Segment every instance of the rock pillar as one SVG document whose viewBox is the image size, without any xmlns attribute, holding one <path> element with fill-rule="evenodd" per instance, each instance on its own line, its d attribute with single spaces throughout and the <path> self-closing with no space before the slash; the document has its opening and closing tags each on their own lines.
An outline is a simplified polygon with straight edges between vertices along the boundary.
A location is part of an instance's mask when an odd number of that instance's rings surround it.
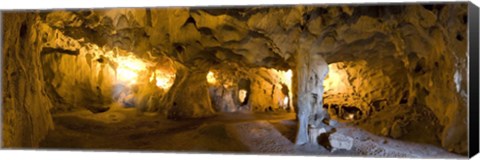
<svg viewBox="0 0 480 160">
<path fill-rule="evenodd" d="M 176 64 L 176 77 L 174 83 L 170 89 L 167 94 L 163 99 L 161 104 L 164 104 L 165 109 L 164 109 L 169 119 L 175 119 L 196 118 L 205 117 L 213 115 L 214 111 L 211 105 L 211 101 L 208 90 L 208 85 L 206 77 L 209 70 L 196 69 L 192 70 L 180 64 Z"/>
<path fill-rule="evenodd" d="M 328 66 L 325 60 L 319 55 L 307 52 L 298 54 L 297 61 L 296 69 L 297 87 L 297 112 L 298 128 L 296 140 L 297 145 L 308 143 L 312 143 L 317 144 L 315 136 L 309 136 L 309 131 L 317 129 L 321 127 L 322 121 L 328 113 L 322 108 L 323 104 L 322 97 L 323 99 L 323 82 L 328 72 Z"/>
</svg>

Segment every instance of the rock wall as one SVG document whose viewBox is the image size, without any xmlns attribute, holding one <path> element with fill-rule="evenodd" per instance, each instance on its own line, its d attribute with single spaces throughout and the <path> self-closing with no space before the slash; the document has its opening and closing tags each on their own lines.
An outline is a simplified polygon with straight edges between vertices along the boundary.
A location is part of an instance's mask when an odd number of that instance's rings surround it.
<svg viewBox="0 0 480 160">
<path fill-rule="evenodd" d="M 53 129 L 53 124 L 49 110 L 53 107 L 53 103 L 49 97 L 46 85 L 43 82 L 44 77 L 42 67 L 41 51 L 44 43 L 42 31 L 39 30 L 36 21 L 36 16 L 30 13 L 2 13 L 3 19 L 2 33 L 3 37 L 2 60 L 2 135 L 2 147 L 36 147 L 48 132 L 48 130 Z"/>
<path fill-rule="evenodd" d="M 104 57 L 104 52 L 99 49 L 92 46 L 88 46 L 92 49 L 87 49 L 86 47 L 78 48 L 78 55 L 70 55 L 56 52 L 46 53 L 42 56 L 43 69 L 45 76 L 45 82 L 48 87 L 50 92 L 54 97 L 58 105 L 55 107 L 55 111 L 64 111 L 76 108 L 87 108 L 93 112 L 101 112 L 107 110 L 109 104 L 113 101 L 112 97 L 114 88 L 113 87 L 114 79 L 116 71 L 112 66 L 108 64 L 108 59 L 105 58 L 100 60 L 103 55 Z"/>
<path fill-rule="evenodd" d="M 363 119 L 368 117 L 368 116 L 389 106 L 394 106 L 398 104 L 406 104 L 407 102 L 409 92 L 407 75 L 403 73 L 408 72 L 402 67 L 397 66 L 402 65 L 400 61 L 388 60 L 392 63 L 385 63 L 382 61 L 368 60 L 357 60 L 355 61 L 350 61 L 334 63 L 329 65 L 330 71 L 329 75 L 326 79 L 325 84 L 324 104 L 328 107 L 345 107 L 356 108 L 361 111 L 359 115 L 354 115 L 353 119 Z M 347 115 L 338 115 L 341 117 Z"/>
<path fill-rule="evenodd" d="M 353 8 L 352 21 L 335 22 L 322 15 L 312 16 L 311 22 L 320 21 L 327 23 L 333 23 L 334 28 L 324 28 L 322 33 L 323 37 L 319 44 L 318 52 L 326 54 L 327 63 L 338 62 L 365 60 L 368 66 L 373 69 L 378 68 L 376 74 L 365 74 L 361 72 L 348 78 L 361 77 L 368 80 L 362 82 L 375 84 L 383 87 L 384 94 L 365 95 L 368 104 L 384 98 L 388 101 L 395 103 L 388 105 L 393 107 L 404 102 L 408 107 L 419 106 L 424 106 L 428 108 L 427 112 L 432 112 L 443 127 L 439 132 L 442 146 L 457 153 L 467 153 L 466 122 L 466 109 L 467 59 L 467 50 L 465 37 L 466 33 L 466 4 L 460 5 L 415 5 L 401 6 Z M 349 14 L 334 14 L 334 8 L 327 8 L 327 15 L 339 18 Z M 393 82 L 392 86 L 399 89 L 390 90 L 387 79 Z M 375 78 L 380 73 L 384 74 L 383 78 Z M 361 88 L 363 84 L 353 85 Z M 313 26 L 310 30 L 318 30 Z"/>
<path fill-rule="evenodd" d="M 228 111 L 228 112 L 240 110 L 258 112 L 286 112 L 293 111 L 293 107 L 290 93 L 289 82 L 285 79 L 292 79 L 287 75 L 287 71 L 263 68 L 253 68 L 249 69 L 236 69 L 236 71 L 215 70 L 214 74 L 216 79 L 215 83 L 210 84 L 210 88 L 213 101 L 216 106 L 218 111 Z M 247 91 L 246 95 L 245 102 L 240 102 L 239 93 L 241 89 Z M 247 83 L 242 85 L 242 81 Z"/>
<path fill-rule="evenodd" d="M 162 99 L 161 104 L 166 109 L 162 109 L 167 113 L 169 119 L 177 119 L 198 118 L 207 117 L 213 115 L 214 113 L 208 89 L 207 78 L 208 69 L 202 68 L 191 70 L 181 64 L 177 64 L 175 68 L 177 69 L 175 81 L 172 87 L 168 92 Z"/>
<path fill-rule="evenodd" d="M 360 61 L 342 62 L 334 63 L 329 65 L 330 70 L 329 75 L 324 84 L 326 87 L 324 97 L 324 107 L 328 108 L 331 116 L 336 120 L 353 123 L 366 130 L 372 133 L 399 139 L 421 143 L 426 143 L 436 145 L 440 145 L 440 137 L 441 127 L 438 123 L 438 119 L 426 105 L 417 103 L 408 104 L 409 92 L 407 74 L 402 74 L 408 71 L 399 67 L 392 67 L 399 65 L 392 63 L 386 64 L 381 61 L 372 61 L 358 60 Z"/>
<path fill-rule="evenodd" d="M 136 106 L 142 112 L 158 106 L 158 102 L 168 89 L 170 84 L 167 80 L 173 73 L 170 59 L 163 56 L 153 56 L 148 52 L 142 52 L 134 54 L 130 51 L 137 51 L 134 49 L 124 50 L 111 42 L 107 43 L 102 43 L 101 37 L 94 37 L 95 41 L 90 40 L 91 36 L 82 30 L 63 30 L 66 28 L 78 27 L 83 25 L 87 28 L 95 25 L 82 21 L 79 17 L 90 15 L 79 15 L 72 12 L 64 11 L 54 11 L 42 16 L 40 20 L 44 31 L 48 36 L 44 51 L 42 53 L 44 68 L 45 80 L 54 99 L 57 104 L 53 111 L 63 111 L 78 108 L 86 108 L 95 113 L 108 110 L 110 104 L 114 102 L 119 102 L 125 106 L 130 107 Z M 123 24 L 119 24 L 117 28 L 128 30 L 132 33 L 136 33 L 134 29 L 139 27 L 137 26 L 130 27 Z M 123 23 L 124 19 L 117 17 L 118 23 Z M 119 39 L 119 37 L 108 35 L 103 35 L 112 37 L 112 39 Z M 106 11 L 105 15 L 112 16 L 111 12 Z M 151 75 L 155 73 L 153 77 Z"/>
<path fill-rule="evenodd" d="M 75 39 L 64 34 L 58 29 L 59 25 L 52 25 L 51 17 L 56 14 L 48 15 L 45 20 L 41 14 L 31 13 L 4 13 L 2 59 L 4 60 L 2 68 L 2 91 L 3 135 L 3 147 L 35 147 L 53 126 L 50 116 L 51 112 L 64 111 L 81 108 L 85 108 L 95 113 L 108 110 L 110 104 L 118 99 L 115 94 L 124 90 L 127 85 L 116 79 L 118 63 L 115 58 L 119 56 L 127 56 L 126 51 L 121 51 L 110 48 L 101 48 L 94 44 L 86 43 L 81 39 Z M 146 103 L 152 98 L 158 98 L 157 92 L 165 92 L 154 85 L 150 86 L 149 74 L 146 72 L 147 79 L 143 83 L 138 83 L 136 87 L 141 93 L 136 94 L 134 103 L 139 104 Z M 163 68 L 161 64 L 156 68 Z M 163 62 L 157 58 L 158 62 Z"/>
<path fill-rule="evenodd" d="M 269 112 L 278 111 L 293 111 L 293 107 L 291 105 L 289 94 L 290 90 L 286 81 L 284 81 L 286 71 L 279 71 L 272 69 L 259 68 L 251 71 L 251 91 L 250 98 L 252 111 L 271 111 Z M 284 99 L 287 98 L 287 101 Z"/>
<path fill-rule="evenodd" d="M 249 110 L 248 99 L 249 98 L 243 99 L 247 101 L 242 103 L 239 97 L 239 92 L 241 89 L 248 90 L 247 92 L 250 92 L 249 86 L 246 88 L 242 88 L 239 83 L 239 82 L 246 77 L 241 75 L 238 76 L 233 72 L 223 70 L 219 69 L 210 69 L 207 75 L 207 79 L 209 90 L 209 94 L 211 97 L 213 109 L 217 112 L 234 112 L 242 110 Z"/>
<path fill-rule="evenodd" d="M 247 107 L 242 107 L 242 103 L 238 99 L 238 95 L 239 89 L 237 88 L 226 88 L 222 86 L 217 86 L 213 87 L 209 87 L 209 93 L 211 97 L 213 109 L 217 112 L 234 112 L 242 110 Z"/>
</svg>

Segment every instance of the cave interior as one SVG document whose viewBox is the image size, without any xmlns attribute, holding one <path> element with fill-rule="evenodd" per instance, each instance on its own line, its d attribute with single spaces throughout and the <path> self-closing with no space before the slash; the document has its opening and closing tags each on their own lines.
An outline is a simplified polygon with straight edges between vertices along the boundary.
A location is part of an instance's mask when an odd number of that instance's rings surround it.
<svg viewBox="0 0 480 160">
<path fill-rule="evenodd" d="M 463 157 L 468 153 L 467 124 L 467 81 L 468 77 L 467 26 L 467 3 L 448 3 L 443 4 L 355 5 L 255 6 L 232 7 L 124 8 L 12 11 L 2 12 L 2 148 L 13 148 L 131 150 L 262 153 L 278 154 L 357 155 L 409 157 Z"/>
</svg>

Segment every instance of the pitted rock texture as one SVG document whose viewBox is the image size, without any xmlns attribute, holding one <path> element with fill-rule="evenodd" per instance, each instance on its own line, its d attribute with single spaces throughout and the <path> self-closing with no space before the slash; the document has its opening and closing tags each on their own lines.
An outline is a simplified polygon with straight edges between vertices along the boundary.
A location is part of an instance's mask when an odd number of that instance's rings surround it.
<svg viewBox="0 0 480 160">
<path fill-rule="evenodd" d="M 43 44 L 41 31 L 37 30 L 35 16 L 29 13 L 20 13 L 16 14 L 10 13 L 4 13 L 2 18 L 3 22 L 2 33 L 3 37 L 2 60 L 2 72 L 2 147 L 13 147 L 36 146 L 46 135 L 49 129 L 53 129 L 53 124 L 49 110 L 55 105 L 50 101 L 49 95 L 46 91 L 46 85 L 42 82 L 43 76 L 41 56 L 40 52 Z"/>
<path fill-rule="evenodd" d="M 339 106 L 339 96 L 352 95 L 345 103 L 361 109 L 363 119 L 374 119 L 375 108 L 391 109 L 400 106 L 418 108 L 438 121 L 439 129 L 434 134 L 438 135 L 442 147 L 454 152 L 467 153 L 467 59 L 467 38 L 466 31 L 467 3 L 426 5 L 415 4 L 388 6 L 325 6 L 296 6 L 242 7 L 225 9 L 213 8 L 154 8 L 71 10 L 4 14 L 3 27 L 4 42 L 3 49 L 3 82 L 4 122 L 13 123 L 22 121 L 22 125 L 5 125 L 3 131 L 8 139 L 6 145 L 20 144 L 24 146 L 35 145 L 52 126 L 48 109 L 61 105 L 53 94 L 51 85 L 58 84 L 60 75 L 47 75 L 65 73 L 67 77 L 73 77 L 66 68 L 56 69 L 57 66 L 67 66 L 67 62 L 76 62 L 75 66 L 85 66 L 83 72 L 94 72 L 98 73 L 80 81 L 91 85 L 85 89 L 93 95 L 104 95 L 111 92 L 101 87 L 107 82 L 99 79 L 111 73 L 106 65 L 101 65 L 89 58 L 82 49 L 91 44 L 110 50 L 118 49 L 134 53 L 136 57 L 150 60 L 154 57 L 165 56 L 189 70 L 203 69 L 201 77 L 210 69 L 219 69 L 224 72 L 253 73 L 249 70 L 261 67 L 285 70 L 294 69 L 299 65 L 297 59 L 307 52 L 324 57 L 327 64 L 342 63 L 348 77 L 350 92 L 338 94 L 325 94 L 325 101 Z M 173 102 L 177 93 L 166 93 L 175 97 L 164 98 L 152 91 L 153 98 L 146 98 L 152 109 L 161 111 L 155 102 Z M 212 107 L 205 107 L 201 111 L 184 115 L 211 114 Z M 208 95 L 208 89 L 202 78 L 199 90 Z M 90 100 L 100 105 L 109 101 L 102 98 Z M 202 106 L 208 106 L 211 101 L 201 98 Z M 58 87 L 57 91 L 68 97 L 67 91 Z M 19 97 L 32 98 L 26 105 Z M 178 90 L 189 94 L 185 85 Z M 20 139 L 23 135 L 29 139 L 27 144 Z M 35 92 L 23 92 L 24 88 L 32 88 Z M 387 119 L 387 125 L 399 120 Z M 298 82 L 293 81 L 293 89 L 299 86 Z M 294 92 L 292 101 L 296 101 L 298 95 Z M 23 85 L 11 85 L 14 81 Z M 43 83 L 48 78 L 51 84 Z M 46 104 L 37 107 L 31 104 Z M 420 121 L 419 124 L 432 122 Z M 70 82 L 64 85 L 75 85 Z M 383 128 L 372 128 L 379 131 Z M 26 84 L 22 79 L 28 79 Z"/>
<path fill-rule="evenodd" d="M 286 80 L 288 71 L 277 70 L 272 68 L 266 68 L 262 67 L 258 68 L 243 68 L 236 65 L 231 65 L 233 66 L 212 69 L 212 72 L 217 82 L 210 84 L 210 94 L 214 102 L 217 106 L 217 111 L 242 111 L 265 112 L 292 112 L 294 111 L 291 98 L 288 93 L 292 90 L 289 86 L 289 81 Z M 242 90 L 246 91 L 246 96 L 244 102 L 240 101 L 239 97 L 241 89 Z"/>
</svg>

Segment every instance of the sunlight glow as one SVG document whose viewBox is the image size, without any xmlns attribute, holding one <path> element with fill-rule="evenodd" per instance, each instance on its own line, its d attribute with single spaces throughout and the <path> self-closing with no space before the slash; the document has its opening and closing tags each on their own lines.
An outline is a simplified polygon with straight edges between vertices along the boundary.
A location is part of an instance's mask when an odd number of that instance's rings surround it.
<svg viewBox="0 0 480 160">
<path fill-rule="evenodd" d="M 239 92 L 239 99 L 240 103 L 243 103 L 245 100 L 247 95 L 247 91 L 243 89 L 240 89 Z"/>
<path fill-rule="evenodd" d="M 216 83 L 216 79 L 214 73 L 211 71 L 209 71 L 207 75 L 207 82 L 211 84 L 215 84 Z"/>
<path fill-rule="evenodd" d="M 119 57 L 115 59 L 118 64 L 117 73 L 117 80 L 118 80 L 123 83 L 130 85 L 137 83 L 139 73 L 146 70 L 146 63 L 141 60 L 136 58 L 132 55 L 129 56 Z"/>
<path fill-rule="evenodd" d="M 278 70 L 274 69 L 270 69 L 270 71 L 278 76 L 278 80 L 282 83 L 286 85 L 288 89 L 288 95 L 282 100 L 279 101 L 283 102 L 285 107 L 291 107 L 293 106 L 291 102 L 291 101 L 287 100 L 291 97 L 293 97 L 293 93 L 292 84 L 293 73 L 291 69 L 290 69 L 286 71 Z"/>
<path fill-rule="evenodd" d="M 140 83 L 139 80 L 148 78 L 148 76 L 142 78 L 142 75 L 150 75 L 149 70 L 146 68 L 153 65 L 153 63 L 144 61 L 142 59 L 138 58 L 132 54 L 128 56 L 120 56 L 112 59 L 118 63 L 117 71 L 117 75 L 116 80 L 121 83 L 128 85 L 132 85 L 135 84 Z M 163 89 L 167 89 L 171 87 L 175 78 L 175 74 L 169 72 L 156 69 L 146 81 L 153 82 L 155 81 L 156 86 Z"/>
<path fill-rule="evenodd" d="M 157 81 L 155 82 L 156 86 L 157 86 L 163 89 L 169 89 L 172 85 L 175 78 L 175 74 L 164 72 L 157 70 L 152 74 L 152 76 L 150 78 L 150 82 Z"/>
<path fill-rule="evenodd" d="M 328 64 L 329 70 L 328 74 L 324 81 L 324 91 L 342 92 L 346 87 L 345 80 L 346 75 L 345 71 L 341 71 L 338 67 L 338 63 Z"/>
<path fill-rule="evenodd" d="M 288 104 L 289 99 L 288 96 L 284 98 L 283 103 L 284 106 L 287 106 Z"/>
</svg>

